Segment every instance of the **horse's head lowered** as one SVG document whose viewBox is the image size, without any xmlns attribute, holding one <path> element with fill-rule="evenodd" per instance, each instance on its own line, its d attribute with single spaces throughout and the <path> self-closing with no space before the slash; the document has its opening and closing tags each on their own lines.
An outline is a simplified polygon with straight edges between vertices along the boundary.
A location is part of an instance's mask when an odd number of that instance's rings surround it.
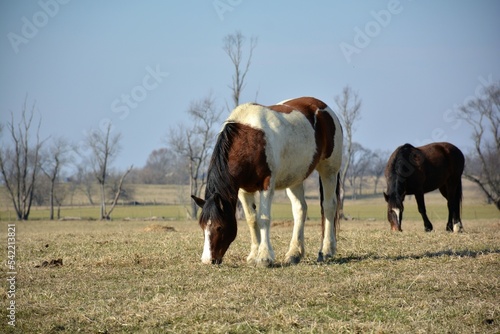
<svg viewBox="0 0 500 334">
<path fill-rule="evenodd" d="M 399 194 L 396 192 L 387 192 L 389 193 L 384 192 L 384 198 L 388 204 L 387 215 L 389 221 L 391 225 L 391 230 L 396 231 L 402 231 L 401 226 L 402 219 L 403 215 L 404 206 L 403 204 L 404 194 Z"/>
<path fill-rule="evenodd" d="M 235 210 L 234 206 L 230 201 L 226 200 L 218 193 L 215 193 L 204 200 L 195 196 L 191 196 L 195 202 L 202 210 L 199 221 L 200 226 L 204 232 L 204 247 L 201 259 L 203 263 L 210 264 L 218 264 L 222 263 L 222 259 L 227 250 L 236 237 L 237 231 L 237 222 L 235 216 Z"/>
<path fill-rule="evenodd" d="M 416 166 L 420 165 L 423 158 L 421 152 L 410 144 L 404 144 L 396 149 L 389 159 L 385 170 L 385 174 L 387 181 L 387 190 L 384 194 L 384 198 L 388 204 L 388 219 L 391 225 L 391 230 L 396 231 L 402 231 L 401 227 L 404 207 L 403 203 L 406 193 L 408 179 L 412 177 L 416 169 Z"/>
</svg>

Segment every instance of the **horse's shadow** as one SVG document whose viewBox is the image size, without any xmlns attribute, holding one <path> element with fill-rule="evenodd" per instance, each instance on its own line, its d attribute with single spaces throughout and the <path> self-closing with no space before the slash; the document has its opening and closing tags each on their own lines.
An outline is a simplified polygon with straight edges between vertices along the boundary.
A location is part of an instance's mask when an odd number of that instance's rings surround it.
<svg viewBox="0 0 500 334">
<path fill-rule="evenodd" d="M 500 254 L 500 249 L 465 250 L 454 251 L 450 249 L 448 250 L 444 250 L 433 252 L 427 252 L 420 254 L 415 254 L 392 256 L 383 256 L 373 253 L 361 255 L 350 255 L 346 256 L 338 255 L 335 257 L 322 262 L 318 262 L 312 259 L 303 259 L 298 265 L 320 266 L 323 265 L 341 265 L 372 260 L 378 261 L 383 260 L 395 261 L 414 260 L 439 257 L 444 256 L 454 257 L 475 258 L 482 255 L 493 254 Z M 283 261 L 276 261 L 267 268 L 277 268 L 294 267 L 294 265 L 286 263 Z M 231 263 L 233 264 L 226 263 L 225 265 L 234 268 L 239 268 L 240 264 Z M 243 264 L 244 259 L 241 259 Z"/>
<path fill-rule="evenodd" d="M 444 256 L 456 257 L 460 257 L 475 258 L 481 255 L 494 254 L 500 254 L 500 249 L 484 249 L 480 250 L 461 250 L 457 251 L 451 250 L 445 250 L 434 252 L 426 252 L 422 254 L 415 254 L 392 256 L 381 256 L 373 253 L 359 256 L 354 255 L 346 256 L 342 256 L 331 259 L 324 264 L 346 264 L 360 262 L 368 260 L 389 260 L 393 261 L 410 260 L 415 260 L 427 258 L 432 258 Z"/>
</svg>

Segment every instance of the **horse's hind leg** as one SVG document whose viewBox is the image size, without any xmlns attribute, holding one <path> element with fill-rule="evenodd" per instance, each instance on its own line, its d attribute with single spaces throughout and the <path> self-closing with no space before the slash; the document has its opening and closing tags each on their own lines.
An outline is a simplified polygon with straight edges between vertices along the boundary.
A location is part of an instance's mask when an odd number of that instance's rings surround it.
<svg viewBox="0 0 500 334">
<path fill-rule="evenodd" d="M 429 232 L 433 230 L 433 226 L 428 217 L 426 213 L 425 203 L 424 198 L 424 194 L 422 193 L 415 193 L 415 198 L 417 202 L 418 208 L 418 210 L 421 215 L 424 222 L 424 227 L 426 232 Z"/>
<path fill-rule="evenodd" d="M 439 188 L 441 193 L 447 200 L 447 205 L 449 214 L 447 223 L 446 227 L 446 231 L 453 232 L 462 232 L 463 228 L 460 217 L 461 188 L 461 184 L 458 186 L 446 185 Z M 461 179 L 459 182 L 461 183 Z"/>
<path fill-rule="evenodd" d="M 336 239 L 335 222 L 338 202 L 337 198 L 336 190 L 338 174 L 322 176 L 325 175 L 319 170 L 320 174 L 320 179 L 322 191 L 321 211 L 322 215 L 322 227 L 323 229 L 321 246 L 318 255 L 318 263 L 327 260 L 335 255 L 336 249 Z"/>
<path fill-rule="evenodd" d="M 285 258 L 285 264 L 295 264 L 299 263 L 305 252 L 304 249 L 304 226 L 307 213 L 307 205 L 305 200 L 303 183 L 294 187 L 286 189 L 286 192 L 291 202 L 294 220 L 294 224 L 292 237 L 289 248 Z"/>
<path fill-rule="evenodd" d="M 446 231 L 453 231 L 453 225 L 452 221 L 454 213 L 453 206 L 452 201 L 453 203 L 453 198 L 449 193 L 449 188 L 445 185 L 444 185 L 439 188 L 440 192 L 445 199 L 447 200 L 448 214 L 448 219 L 446 227 Z"/>
<path fill-rule="evenodd" d="M 454 207 L 453 224 L 453 231 L 456 232 L 463 232 L 463 226 L 461 220 L 461 211 L 462 193 L 462 189 L 461 176 L 460 176 L 457 181 L 455 190 L 454 195 L 454 202 L 453 209 Z"/>
</svg>

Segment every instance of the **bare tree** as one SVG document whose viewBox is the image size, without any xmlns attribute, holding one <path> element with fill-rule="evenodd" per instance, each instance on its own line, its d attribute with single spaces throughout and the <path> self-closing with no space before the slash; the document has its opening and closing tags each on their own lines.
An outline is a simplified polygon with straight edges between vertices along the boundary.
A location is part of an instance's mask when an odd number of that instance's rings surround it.
<svg viewBox="0 0 500 334">
<path fill-rule="evenodd" d="M 121 134 L 112 135 L 112 125 L 109 123 L 104 131 L 100 130 L 91 131 L 87 136 L 86 141 L 87 146 L 90 151 L 90 164 L 92 167 L 94 175 L 99 185 L 101 198 L 100 205 L 100 218 L 103 220 L 109 220 L 112 212 L 118 200 L 125 177 L 129 174 L 133 167 L 129 167 L 123 175 L 119 184 L 119 188 L 108 212 L 106 208 L 106 185 L 110 166 L 113 160 L 118 154 L 120 150 L 119 142 L 121 138 Z"/>
<path fill-rule="evenodd" d="M 47 151 L 42 154 L 43 158 L 42 160 L 41 169 L 48 179 L 50 183 L 49 192 L 50 220 L 54 220 L 54 203 L 60 205 L 62 198 L 61 196 L 56 196 L 56 187 L 60 174 L 62 168 L 70 161 L 72 149 L 68 142 L 64 138 L 60 137 L 53 140 Z"/>
<path fill-rule="evenodd" d="M 240 103 L 240 96 L 242 91 L 245 86 L 245 79 L 250 67 L 254 49 L 257 45 L 257 37 L 251 37 L 248 48 L 249 48 L 248 55 L 246 62 L 244 64 L 243 55 L 244 51 L 243 50 L 246 39 L 244 35 L 239 31 L 234 32 L 236 33 L 226 35 L 223 41 L 224 42 L 223 49 L 229 57 L 234 67 L 234 73 L 232 77 L 232 83 L 229 87 L 232 93 L 233 108 L 236 108 Z M 244 215 L 243 208 L 240 202 L 238 200 L 237 209 L 237 218 L 243 218 Z M 257 99 L 258 91 L 256 94 L 255 100 Z"/>
<path fill-rule="evenodd" d="M 88 200 L 90 205 L 94 206 L 94 199 L 93 199 L 95 178 L 88 163 L 85 158 L 82 163 L 76 164 L 76 172 L 71 183 L 75 186 L 73 190 L 78 190 L 82 192 L 86 196 Z"/>
<path fill-rule="evenodd" d="M 234 67 L 234 73 L 232 77 L 232 84 L 229 86 L 232 92 L 233 107 L 240 105 L 240 95 L 245 86 L 245 79 L 250 67 L 253 54 L 253 51 L 257 45 L 257 37 L 250 38 L 248 56 L 244 61 L 244 48 L 246 41 L 246 37 L 239 31 L 234 32 L 236 33 L 226 35 L 223 40 L 223 49 L 229 57 Z"/>
<path fill-rule="evenodd" d="M 344 136 L 344 150 L 343 165 L 341 171 L 341 181 L 342 187 L 345 183 L 348 170 L 352 161 L 353 155 L 353 134 L 355 130 L 354 123 L 360 119 L 361 100 L 356 92 L 353 92 L 349 86 L 345 86 L 341 95 L 334 98 L 337 106 L 339 115 L 343 124 Z M 343 216 L 344 192 L 342 188 L 340 201 L 340 214 L 342 218 Z"/>
<path fill-rule="evenodd" d="M 119 179 L 118 183 L 113 185 L 112 190 L 112 196 L 114 193 L 114 197 L 109 209 L 109 211 L 105 211 L 105 215 L 104 219 L 109 220 L 111 215 L 111 214 L 116 206 L 120 197 L 125 195 L 128 193 L 127 192 L 123 190 L 123 184 L 125 179 L 129 173 L 133 170 L 133 166 L 130 166 L 122 175 Z"/>
<path fill-rule="evenodd" d="M 187 128 L 182 125 L 171 131 L 167 139 L 169 145 L 175 153 L 182 157 L 186 160 L 189 173 L 190 194 L 199 197 L 206 182 L 206 172 L 215 140 L 216 134 L 214 127 L 219 122 L 222 111 L 217 105 L 212 95 L 209 95 L 201 100 L 192 102 L 188 110 L 188 113 L 193 122 L 192 128 Z M 191 207 L 188 214 L 193 219 L 197 216 L 198 206 L 191 200 Z"/>
<path fill-rule="evenodd" d="M 363 181 L 364 177 L 369 173 L 370 165 L 372 160 L 373 154 L 370 150 L 362 146 L 361 144 L 354 142 L 352 145 L 352 152 L 351 167 L 347 171 L 347 177 L 346 177 L 349 181 L 352 191 L 352 199 L 356 199 L 357 195 L 362 196 Z"/>
<path fill-rule="evenodd" d="M 374 192 L 372 193 L 376 194 L 377 192 L 377 187 L 381 177 L 384 175 L 385 168 L 389 157 L 390 156 L 390 152 L 386 151 L 375 150 L 373 153 L 373 158 L 371 162 L 370 173 L 373 175 L 374 179 Z"/>
<path fill-rule="evenodd" d="M 140 182 L 147 184 L 166 184 L 169 173 L 173 172 L 173 168 L 172 166 L 175 159 L 175 154 L 167 148 L 160 148 L 152 151 L 149 155 L 145 166 L 139 171 L 140 177 Z"/>
<path fill-rule="evenodd" d="M 483 87 L 482 95 L 462 106 L 459 110 L 459 117 L 463 120 L 470 124 L 473 130 L 472 138 L 474 143 L 474 151 L 471 158 L 468 159 L 464 173 L 464 177 L 470 180 L 478 185 L 486 196 L 489 202 L 493 202 L 500 211 L 500 108 L 500 81 L 487 87 Z"/>
<path fill-rule="evenodd" d="M 35 104 L 34 103 L 30 111 L 27 110 L 27 98 L 23 105 L 20 122 L 15 125 L 13 112 L 11 115 L 11 121 L 6 125 L 12 141 L 11 145 L 7 144 L 2 144 L 0 148 L 0 170 L 2 178 L 19 220 L 28 220 L 34 196 L 36 180 L 39 174 L 40 162 L 40 157 L 39 153 L 43 143 L 40 141 L 39 134 L 41 123 L 41 118 L 36 129 L 34 143 L 31 139 L 34 116 Z M 0 135 L 4 126 L 0 124 Z"/>
</svg>

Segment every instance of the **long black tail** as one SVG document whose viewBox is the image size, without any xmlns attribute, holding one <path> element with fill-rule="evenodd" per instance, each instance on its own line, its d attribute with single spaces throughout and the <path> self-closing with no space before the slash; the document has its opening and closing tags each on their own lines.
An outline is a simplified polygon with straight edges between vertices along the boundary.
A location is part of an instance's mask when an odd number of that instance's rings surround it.
<svg viewBox="0 0 500 334">
<path fill-rule="evenodd" d="M 323 206 L 324 196 L 323 187 L 321 177 L 319 177 L 320 196 L 320 200 L 321 216 L 322 237 L 321 241 L 322 240 L 324 239 L 325 221 L 324 210 Z"/>
<path fill-rule="evenodd" d="M 340 217 L 341 209 L 340 211 L 341 203 L 341 180 L 340 173 L 338 173 L 337 176 L 336 193 L 337 203 L 334 221 L 334 224 L 336 237 L 338 236 L 338 232 L 340 227 Z"/>
</svg>

